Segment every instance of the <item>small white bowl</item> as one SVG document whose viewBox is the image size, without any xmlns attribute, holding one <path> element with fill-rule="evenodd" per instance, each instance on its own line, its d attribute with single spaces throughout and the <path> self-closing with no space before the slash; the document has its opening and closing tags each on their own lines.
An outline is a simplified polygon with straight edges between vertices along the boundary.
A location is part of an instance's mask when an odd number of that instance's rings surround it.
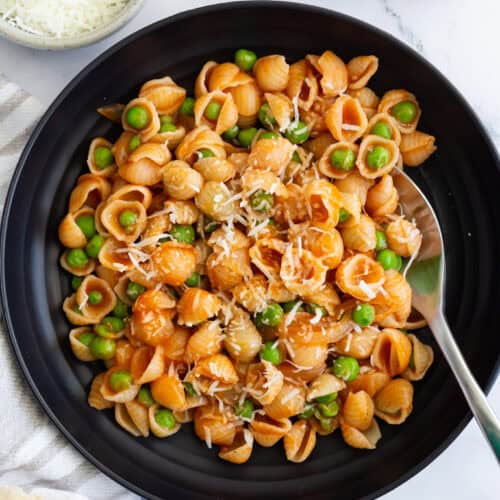
<svg viewBox="0 0 500 500">
<path fill-rule="evenodd" d="M 0 17 L 0 36 L 22 45 L 38 49 L 61 50 L 85 46 L 96 42 L 108 36 L 123 26 L 135 16 L 144 3 L 144 0 L 129 0 L 128 4 L 119 12 L 117 16 L 108 23 L 90 32 L 74 36 L 57 38 L 51 37 L 46 37 L 34 34 L 15 26 L 7 21 Z"/>
</svg>

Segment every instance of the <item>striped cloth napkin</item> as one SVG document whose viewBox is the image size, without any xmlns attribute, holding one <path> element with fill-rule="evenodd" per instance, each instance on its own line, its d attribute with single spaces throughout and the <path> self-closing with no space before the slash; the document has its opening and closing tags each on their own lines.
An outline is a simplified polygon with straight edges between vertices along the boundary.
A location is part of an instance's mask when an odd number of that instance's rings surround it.
<svg viewBox="0 0 500 500">
<path fill-rule="evenodd" d="M 0 365 L 2 373 L 0 380 L 0 427 L 1 431 L 0 446 L 0 500 L 135 500 L 139 498 L 101 473 L 72 447 L 43 412 L 33 396 L 16 363 L 4 326 L 0 322 Z M 44 108 L 38 101 L 0 74 L 0 212 L 3 207 L 9 182 L 23 147 Z"/>
</svg>

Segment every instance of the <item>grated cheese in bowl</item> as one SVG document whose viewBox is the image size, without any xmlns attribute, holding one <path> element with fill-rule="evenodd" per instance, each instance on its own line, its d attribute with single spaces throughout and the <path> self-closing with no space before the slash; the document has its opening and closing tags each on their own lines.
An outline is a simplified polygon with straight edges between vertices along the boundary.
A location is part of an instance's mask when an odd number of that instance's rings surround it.
<svg viewBox="0 0 500 500">
<path fill-rule="evenodd" d="M 31 34 L 50 39 L 62 39 L 92 32 L 110 23 L 117 18 L 131 0 L 0 0 L 0 17 L 14 27 Z"/>
</svg>

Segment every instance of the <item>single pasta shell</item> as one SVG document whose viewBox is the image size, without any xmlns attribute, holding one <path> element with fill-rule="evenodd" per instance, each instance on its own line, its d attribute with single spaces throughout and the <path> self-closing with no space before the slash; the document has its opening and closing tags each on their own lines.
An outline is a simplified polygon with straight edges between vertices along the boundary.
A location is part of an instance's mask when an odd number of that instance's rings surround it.
<svg viewBox="0 0 500 500">
<path fill-rule="evenodd" d="M 376 243 L 376 226 L 374 221 L 368 216 L 361 213 L 359 223 L 356 225 L 341 228 L 341 233 L 345 248 L 365 253 L 375 249 Z"/>
<path fill-rule="evenodd" d="M 380 100 L 373 90 L 367 87 L 364 87 L 360 89 L 349 89 L 348 94 L 357 99 L 361 104 L 366 115 L 368 119 L 372 118 L 377 112 L 377 108 Z"/>
<path fill-rule="evenodd" d="M 136 437 L 141 437 L 141 432 L 134 423 L 128 413 L 126 406 L 123 404 L 116 403 L 115 407 L 115 411 L 114 415 L 115 417 L 115 421 L 124 429 L 131 434 Z"/>
<path fill-rule="evenodd" d="M 375 397 L 375 415 L 390 424 L 400 424 L 404 422 L 411 413 L 413 406 L 413 395 L 414 391 L 411 383 L 405 379 L 400 378 L 391 380 Z"/>
<path fill-rule="evenodd" d="M 202 176 L 205 181 L 209 181 L 226 182 L 235 176 L 236 170 L 234 164 L 229 161 L 211 157 L 209 158 L 200 158 L 193 166 Z"/>
<path fill-rule="evenodd" d="M 371 358 L 371 364 L 375 367 L 386 372 L 392 377 L 405 371 L 408 366 L 412 350 L 412 345 L 407 336 L 397 329 L 385 328 L 380 334 L 375 345 Z"/>
<path fill-rule="evenodd" d="M 165 365 L 163 348 L 161 345 L 154 348 L 148 346 L 144 346 L 136 350 L 131 360 L 131 373 L 135 383 L 141 385 L 152 381 L 159 377 L 164 371 Z"/>
<path fill-rule="evenodd" d="M 254 438 L 251 432 L 247 429 L 244 428 L 237 432 L 233 443 L 229 446 L 222 446 L 219 452 L 218 456 L 222 459 L 233 463 L 240 464 L 247 462 L 251 455 L 253 447 Z"/>
<path fill-rule="evenodd" d="M 221 134 L 236 124 L 238 120 L 238 110 L 231 94 L 220 91 L 215 91 L 203 95 L 196 100 L 194 107 L 194 111 L 195 125 L 198 127 L 202 125 L 206 125 L 215 130 L 216 134 Z M 206 107 L 212 102 L 218 103 L 221 107 L 217 119 L 214 121 L 207 119 L 205 115 Z"/>
<path fill-rule="evenodd" d="M 385 112 L 390 114 L 393 107 L 397 104 L 404 101 L 411 101 L 416 107 L 416 115 L 413 121 L 409 123 L 402 123 L 396 120 L 398 126 L 402 134 L 408 134 L 415 131 L 421 115 L 421 109 L 415 95 L 403 89 L 394 89 L 386 92 L 381 99 L 378 106 L 378 112 Z"/>
<path fill-rule="evenodd" d="M 68 212 L 72 213 L 76 212 L 85 205 L 94 208 L 102 201 L 106 199 L 110 193 L 111 189 L 111 184 L 104 178 L 90 173 L 82 175 L 78 178 L 77 184 L 73 189 L 70 196 Z"/>
<path fill-rule="evenodd" d="M 252 77 L 248 74 L 240 70 L 240 69 L 236 64 L 227 62 L 213 67 L 213 68 L 210 72 L 208 79 L 208 90 L 211 92 L 218 90 L 222 91 L 228 89 L 249 83 L 253 81 Z"/>
<path fill-rule="evenodd" d="M 289 69 L 289 79 L 286 92 L 290 99 L 296 99 L 299 108 L 306 111 L 310 109 L 314 102 L 318 94 L 318 82 L 313 72 L 311 65 L 304 59 L 292 64 Z"/>
<path fill-rule="evenodd" d="M 84 207 L 73 213 L 68 213 L 62 220 L 58 228 L 58 236 L 61 243 L 68 248 L 83 248 L 87 243 L 87 239 L 78 225 L 77 226 L 76 220 L 81 216 L 94 216 L 94 210 L 89 207 Z"/>
<path fill-rule="evenodd" d="M 140 385 L 131 384 L 129 388 L 118 392 L 112 390 L 109 384 L 109 378 L 112 373 L 121 369 L 120 367 L 111 367 L 105 374 L 103 383 L 100 389 L 101 394 L 106 400 L 111 401 L 117 403 L 124 403 L 134 400 L 140 388 Z"/>
<path fill-rule="evenodd" d="M 180 325 L 192 326 L 200 323 L 216 315 L 222 306 L 221 300 L 215 295 L 202 289 L 195 288 L 191 288 L 186 290 L 177 304 L 178 316 L 177 322 Z"/>
<path fill-rule="evenodd" d="M 285 90 L 288 84 L 289 70 L 289 66 L 286 62 L 285 57 L 281 55 L 270 55 L 259 58 L 255 64 L 253 70 L 258 85 L 264 92 L 279 92 Z"/>
<path fill-rule="evenodd" d="M 365 206 L 367 195 L 369 189 L 375 182 L 374 180 L 365 178 L 361 176 L 359 172 L 353 171 L 346 177 L 342 179 L 338 179 L 335 184 L 338 190 L 342 193 L 346 193 L 356 195 L 359 199 L 361 206 Z"/>
<path fill-rule="evenodd" d="M 403 163 L 408 166 L 415 167 L 424 163 L 437 148 L 435 145 L 435 137 L 431 135 L 418 131 L 413 132 L 408 134 L 404 134 L 401 140 L 400 148 L 403 159 Z"/>
<path fill-rule="evenodd" d="M 122 126 L 125 131 L 129 131 L 140 136 L 141 141 L 144 143 L 150 139 L 157 133 L 160 128 L 160 121 L 158 113 L 153 102 L 143 97 L 139 97 L 130 101 L 126 106 L 122 115 Z M 136 106 L 139 106 L 145 109 L 148 115 L 149 120 L 147 126 L 140 130 L 136 130 L 127 122 L 127 113 L 129 109 Z"/>
<path fill-rule="evenodd" d="M 291 421 L 287 418 L 277 419 L 273 419 L 266 415 L 262 415 L 256 414 L 254 418 L 250 423 L 250 429 L 257 443 L 264 447 L 269 447 L 273 446 L 285 435 L 289 432 L 292 426 Z"/>
<path fill-rule="evenodd" d="M 234 384 L 238 382 L 239 378 L 233 364 L 229 358 L 222 354 L 216 354 L 203 359 L 196 365 L 195 372 L 196 376 L 204 376 L 213 380 L 217 380 L 226 384 Z"/>
<path fill-rule="evenodd" d="M 321 88 L 325 96 L 330 96 L 334 97 L 346 91 L 348 84 L 348 74 L 347 67 L 341 59 L 331 51 L 327 50 L 321 56 L 311 55 L 306 56 L 307 61 L 322 75 L 320 82 Z"/>
<path fill-rule="evenodd" d="M 211 406 L 204 406 L 195 409 L 194 416 L 194 426 L 196 435 L 202 440 L 206 442 L 209 447 L 213 444 L 224 446 L 230 446 L 233 442 L 236 434 L 236 430 L 234 414 L 226 413 L 226 409 L 222 414 L 217 407 Z"/>
<path fill-rule="evenodd" d="M 224 337 L 218 321 L 207 321 L 200 326 L 189 338 L 186 349 L 186 358 L 188 362 L 196 361 L 204 357 L 210 356 L 221 352 L 223 339 Z"/>
<path fill-rule="evenodd" d="M 336 345 L 336 352 L 340 354 L 350 356 L 359 359 L 368 359 L 372 353 L 375 344 L 378 336 L 378 329 L 370 327 L 366 328 L 363 328 L 361 332 L 357 333 L 351 333 L 339 341 Z"/>
<path fill-rule="evenodd" d="M 371 425 L 374 414 L 374 404 L 372 398 L 364 391 L 359 391 L 358 393 L 350 392 L 344 402 L 342 408 L 342 415 L 345 423 L 360 430 L 367 430 Z"/>
<path fill-rule="evenodd" d="M 195 81 L 194 89 L 195 97 L 197 98 L 209 92 L 208 85 L 208 80 L 211 73 L 219 64 L 214 61 L 207 61 L 203 66 Z"/>
<path fill-rule="evenodd" d="M 159 408 L 159 405 L 154 405 L 149 408 L 148 412 L 149 426 L 151 431 L 156 437 L 161 438 L 166 438 L 174 434 L 180 430 L 181 426 L 178 422 L 172 429 L 165 428 L 159 425 L 156 420 L 155 416 L 156 412 Z"/>
<path fill-rule="evenodd" d="M 100 390 L 104 382 L 105 373 L 101 373 L 94 377 L 92 381 L 88 397 L 88 405 L 96 409 L 101 410 L 111 408 L 114 406 L 114 403 L 105 399 L 102 395 Z"/>
<path fill-rule="evenodd" d="M 118 200 L 122 201 L 133 202 L 138 202 L 142 204 L 147 211 L 150 207 L 152 202 L 152 191 L 145 186 L 129 184 L 123 186 L 112 192 L 110 196 L 108 201 Z"/>
<path fill-rule="evenodd" d="M 359 449 L 375 449 L 376 444 L 381 437 L 381 433 L 377 422 L 374 418 L 369 428 L 363 431 L 349 425 L 341 421 L 340 427 L 344 441 L 350 446 Z"/>
<path fill-rule="evenodd" d="M 399 203 L 399 194 L 393 183 L 392 176 L 388 175 L 384 175 L 377 184 L 370 188 L 367 194 L 367 198 L 365 207 L 370 216 L 375 217 L 382 217 L 394 213 Z"/>
<path fill-rule="evenodd" d="M 310 426 L 306 420 L 299 420 L 293 424 L 291 429 L 284 437 L 284 445 L 286 456 L 288 460 L 296 463 L 300 463 L 306 460 L 312 452 L 316 444 L 316 431 Z"/>
<path fill-rule="evenodd" d="M 98 176 L 103 177 L 110 177 L 114 174 L 116 170 L 116 166 L 115 162 L 104 168 L 99 168 L 95 163 L 95 152 L 97 148 L 104 147 L 112 150 L 112 145 L 106 138 L 98 137 L 93 139 L 90 145 L 88 154 L 87 159 L 87 164 L 91 173 Z"/>
<path fill-rule="evenodd" d="M 143 231 L 146 225 L 146 220 L 147 216 L 145 207 L 139 201 L 124 201 L 116 199 L 108 202 L 102 211 L 100 219 L 103 225 L 114 238 L 125 243 L 133 243 Z M 133 226 L 129 232 L 120 224 L 119 220 L 120 214 L 125 211 L 129 211 L 136 214 L 136 222 Z"/>
<path fill-rule="evenodd" d="M 86 362 L 95 361 L 96 359 L 90 351 L 89 347 L 84 344 L 78 340 L 79 336 L 84 333 L 91 330 L 87 327 L 73 328 L 69 333 L 69 337 L 70 345 L 74 355 L 80 360 Z"/>
<path fill-rule="evenodd" d="M 265 93 L 264 96 L 265 99 L 269 105 L 271 115 L 273 116 L 277 123 L 280 131 L 286 130 L 290 124 L 293 113 L 293 109 L 292 104 L 289 98 L 285 95 L 281 93 Z"/>
<path fill-rule="evenodd" d="M 369 80 L 376 72 L 378 68 L 378 58 L 372 54 L 368 56 L 359 56 L 352 59 L 348 62 L 347 67 L 349 82 L 349 89 L 360 89 L 366 86 Z"/>
<path fill-rule="evenodd" d="M 177 160 L 185 161 L 190 164 L 192 164 L 199 159 L 198 151 L 201 149 L 210 149 L 216 158 L 225 159 L 227 155 L 224 147 L 224 143 L 221 137 L 207 126 L 203 125 L 192 130 L 188 133 L 186 135 L 177 147 L 175 151 Z"/>
<path fill-rule="evenodd" d="M 147 81 L 140 89 L 139 96 L 146 98 L 153 103 L 158 113 L 162 115 L 170 115 L 175 113 L 181 106 L 186 96 L 186 90 L 175 83 L 169 76 L 166 77 Z"/>
<path fill-rule="evenodd" d="M 328 129 L 335 139 L 339 141 L 354 142 L 360 138 L 364 133 L 368 124 L 368 120 L 364 111 L 358 100 L 348 95 L 343 95 L 336 99 L 333 105 L 326 111 L 325 120 Z"/>
<path fill-rule="evenodd" d="M 119 175 L 129 183 L 150 186 L 159 183 L 162 177 L 161 172 L 161 167 L 168 163 L 171 158 L 171 154 L 167 147 L 163 144 L 153 143 L 147 143 L 141 145 L 129 156 L 128 161 L 119 168 Z"/>
<path fill-rule="evenodd" d="M 119 137 L 114 144 L 111 149 L 115 160 L 116 165 L 119 167 L 127 162 L 130 152 L 129 146 L 131 139 L 136 135 L 132 132 L 124 131 Z"/>
<path fill-rule="evenodd" d="M 149 426 L 148 409 L 141 404 L 135 400 L 134 400 L 124 404 L 124 405 L 131 420 L 140 433 L 144 437 L 149 437 Z"/>
<path fill-rule="evenodd" d="M 330 159 L 334 151 L 347 149 L 353 151 L 356 156 L 359 149 L 358 145 L 351 142 L 343 141 L 339 141 L 327 146 L 324 150 L 318 162 L 318 168 L 321 173 L 330 178 L 337 179 L 344 179 L 349 175 L 349 171 L 339 169 L 332 165 Z"/>
<path fill-rule="evenodd" d="M 305 403 L 305 389 L 302 387 L 294 385 L 288 382 L 284 382 L 281 390 L 271 403 L 263 407 L 268 416 L 274 419 L 278 419 L 287 418 L 296 415 L 302 411 Z"/>
<path fill-rule="evenodd" d="M 410 334 L 408 337 L 412 344 L 412 356 L 408 368 L 403 372 L 402 376 L 408 380 L 413 381 L 417 381 L 422 379 L 433 362 L 434 356 L 433 350 L 430 346 L 423 343 L 414 335 Z"/>
<path fill-rule="evenodd" d="M 238 308 L 225 329 L 225 334 L 224 345 L 227 351 L 232 358 L 238 361 L 245 363 L 251 362 L 261 349 L 262 343 L 262 337 L 246 312 Z"/>
<path fill-rule="evenodd" d="M 98 322 L 114 309 L 117 301 L 116 297 L 112 289 L 107 282 L 93 275 L 88 275 L 82 282 L 75 294 L 76 303 L 78 304 L 83 315 L 92 320 L 93 324 L 97 320 Z M 99 304 L 91 304 L 88 299 L 89 295 L 92 291 L 97 291 L 101 294 L 102 298 Z"/>
<path fill-rule="evenodd" d="M 263 362 L 251 364 L 248 368 L 246 375 L 246 381 L 245 386 L 251 395 L 262 405 L 266 405 L 271 404 L 280 392 L 283 386 L 283 382 L 284 378 L 282 372 L 277 369 L 274 365 L 266 361 L 261 361 Z"/>
<path fill-rule="evenodd" d="M 106 268 L 114 271 L 125 272 L 134 269 L 134 266 L 130 259 L 128 252 L 120 251 L 119 250 L 127 247 L 125 244 L 114 239 L 111 237 L 106 239 L 99 253 L 98 258 L 101 265 Z M 128 304 L 129 299 L 124 301 Z"/>
<path fill-rule="evenodd" d="M 391 378 L 386 372 L 375 370 L 373 370 L 366 373 L 359 374 L 353 381 L 347 384 L 347 389 L 354 392 L 363 391 L 367 393 L 373 399 L 377 393 L 390 382 Z"/>
<path fill-rule="evenodd" d="M 172 373 L 167 373 L 160 376 L 151 383 L 151 391 L 154 399 L 160 404 L 165 407 L 175 411 L 181 411 L 186 409 L 186 399 L 183 385 L 176 372 L 171 370 L 169 371 Z"/>
<path fill-rule="evenodd" d="M 382 176 L 390 172 L 393 168 L 397 166 L 400 156 L 400 151 L 395 142 L 375 135 L 366 135 L 363 139 L 360 145 L 358 156 L 356 160 L 356 165 L 358 168 L 360 174 L 367 179 L 374 179 Z M 389 159 L 385 165 L 377 169 L 370 168 L 366 159 L 368 153 L 378 146 L 386 149 L 389 153 Z"/>
<path fill-rule="evenodd" d="M 239 114 L 239 118 L 238 125 L 244 128 L 253 125 L 256 119 L 261 103 L 261 94 L 255 82 L 251 82 L 231 88 L 230 91 Z"/>
<path fill-rule="evenodd" d="M 309 386 L 307 393 L 307 400 L 312 401 L 317 398 L 323 396 L 341 391 L 346 387 L 345 382 L 331 374 L 325 372 L 315 379 Z"/>
<path fill-rule="evenodd" d="M 391 132 L 391 138 L 399 147 L 401 142 L 402 138 L 397 122 L 393 116 L 385 112 L 381 112 L 376 114 L 371 117 L 368 123 L 366 130 L 366 135 L 369 135 L 374 126 L 378 123 L 381 122 L 387 125 Z"/>
<path fill-rule="evenodd" d="M 90 318 L 81 313 L 75 311 L 77 304 L 76 299 L 76 295 L 74 294 L 65 299 L 63 303 L 63 310 L 69 322 L 73 325 L 81 326 L 85 325 L 96 324 L 100 321 L 95 318 Z"/>
<path fill-rule="evenodd" d="M 89 258 L 87 263 L 85 267 L 81 268 L 72 267 L 68 264 L 67 259 L 67 255 L 70 250 L 66 250 L 61 256 L 59 262 L 62 268 L 66 270 L 72 274 L 78 276 L 86 276 L 93 272 L 95 268 L 96 263 L 95 259 L 91 259 Z"/>
<path fill-rule="evenodd" d="M 170 360 L 175 361 L 183 361 L 186 359 L 185 354 L 188 342 L 191 332 L 188 328 L 181 327 L 177 325 L 174 325 L 174 332 L 163 344 L 164 352 L 166 361 Z"/>
</svg>

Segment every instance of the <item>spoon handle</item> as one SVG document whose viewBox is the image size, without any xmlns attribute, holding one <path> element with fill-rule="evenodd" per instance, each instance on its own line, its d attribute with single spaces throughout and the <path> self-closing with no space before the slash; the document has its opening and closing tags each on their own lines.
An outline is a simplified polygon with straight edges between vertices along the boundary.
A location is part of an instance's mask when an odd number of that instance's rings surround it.
<svg viewBox="0 0 500 500">
<path fill-rule="evenodd" d="M 500 462 L 500 422 L 492 410 L 483 392 L 473 376 L 462 355 L 455 341 L 452 333 L 442 312 L 434 316 L 429 325 L 461 388 L 471 410 L 474 415 L 479 426 L 486 437 L 498 461 Z"/>
</svg>

